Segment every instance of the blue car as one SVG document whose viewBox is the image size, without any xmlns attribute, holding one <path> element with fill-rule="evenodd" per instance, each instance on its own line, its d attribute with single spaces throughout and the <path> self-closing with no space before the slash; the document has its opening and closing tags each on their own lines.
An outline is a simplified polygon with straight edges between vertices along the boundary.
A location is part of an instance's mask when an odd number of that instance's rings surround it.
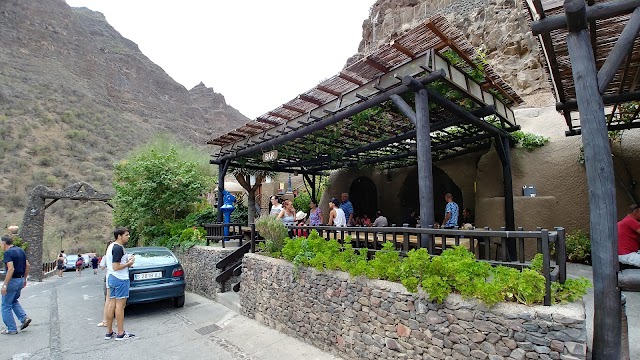
<svg viewBox="0 0 640 360">
<path fill-rule="evenodd" d="M 184 271 L 178 259 L 168 248 L 162 247 L 135 247 L 137 248 L 126 248 L 127 253 L 135 255 L 135 264 L 129 269 L 130 283 L 130 293 L 126 304 L 131 304 L 151 302 L 169 299 L 173 299 L 175 307 L 183 307 L 185 300 L 185 292 L 186 284 L 184 275 Z"/>
</svg>

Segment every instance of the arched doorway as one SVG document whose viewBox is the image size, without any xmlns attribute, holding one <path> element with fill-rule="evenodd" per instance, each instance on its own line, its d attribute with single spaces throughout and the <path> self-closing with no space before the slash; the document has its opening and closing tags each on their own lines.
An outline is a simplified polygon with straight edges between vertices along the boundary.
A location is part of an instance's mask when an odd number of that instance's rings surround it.
<svg viewBox="0 0 640 360">
<path fill-rule="evenodd" d="M 349 195 L 354 208 L 354 214 L 360 215 L 367 214 L 369 218 L 375 218 L 375 214 L 378 208 L 378 199 L 377 188 L 373 181 L 367 177 L 362 176 L 355 179 L 350 186 Z"/>
<path fill-rule="evenodd" d="M 444 197 L 447 192 L 453 195 L 454 201 L 458 204 L 460 211 L 464 208 L 463 203 L 463 198 L 461 189 L 455 183 L 444 171 L 433 165 L 433 185 L 434 207 L 435 221 L 441 223 L 444 218 L 444 211 L 446 204 Z M 406 219 L 412 209 L 419 213 L 418 184 L 418 172 L 416 166 L 406 178 L 401 188 L 399 196 L 403 210 L 402 219 Z"/>
</svg>

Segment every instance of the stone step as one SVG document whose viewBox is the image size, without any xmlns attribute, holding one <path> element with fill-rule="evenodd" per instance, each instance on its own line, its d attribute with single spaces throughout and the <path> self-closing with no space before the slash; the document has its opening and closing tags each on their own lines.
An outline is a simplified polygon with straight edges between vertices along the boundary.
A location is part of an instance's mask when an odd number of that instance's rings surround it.
<svg viewBox="0 0 640 360">
<path fill-rule="evenodd" d="M 239 293 L 232 291 L 226 292 L 217 294 L 217 302 L 221 304 L 231 310 L 241 315 L 241 311 L 240 298 Z"/>
</svg>

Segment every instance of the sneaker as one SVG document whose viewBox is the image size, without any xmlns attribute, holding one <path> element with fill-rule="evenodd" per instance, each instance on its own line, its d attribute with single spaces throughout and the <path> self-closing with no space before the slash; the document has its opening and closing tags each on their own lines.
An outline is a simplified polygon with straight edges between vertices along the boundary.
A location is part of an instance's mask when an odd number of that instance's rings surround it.
<svg viewBox="0 0 640 360">
<path fill-rule="evenodd" d="M 122 335 L 116 335 L 116 339 L 117 341 L 124 340 L 132 338 L 136 337 L 135 336 L 135 334 L 129 333 L 125 331 Z"/>
<path fill-rule="evenodd" d="M 31 319 L 27 317 L 22 323 L 20 329 L 21 330 L 23 330 L 27 328 L 30 324 L 32 320 L 33 319 Z"/>
<path fill-rule="evenodd" d="M 105 334 L 104 340 L 109 340 L 115 336 L 116 336 L 116 332 L 112 332 Z"/>
<path fill-rule="evenodd" d="M 15 335 L 19 333 L 16 331 L 10 331 L 6 329 L 5 329 L 1 331 L 0 334 L 5 335 Z"/>
</svg>

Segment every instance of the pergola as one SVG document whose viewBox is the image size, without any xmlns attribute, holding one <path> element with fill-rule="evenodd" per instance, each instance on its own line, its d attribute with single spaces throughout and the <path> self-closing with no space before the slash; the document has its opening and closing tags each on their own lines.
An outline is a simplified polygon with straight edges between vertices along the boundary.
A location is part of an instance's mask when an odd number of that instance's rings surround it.
<svg viewBox="0 0 640 360">
<path fill-rule="evenodd" d="M 366 166 L 388 169 L 417 165 L 419 174 L 420 226 L 425 227 L 434 224 L 432 162 L 488 149 L 494 144 L 503 165 L 505 205 L 505 224 L 508 229 L 515 229 L 509 145 L 509 133 L 519 129 L 511 107 L 523 101 L 493 70 L 489 65 L 478 60 L 476 51 L 467 41 L 462 33 L 447 23 L 443 17 L 434 17 L 361 59 L 294 99 L 242 126 L 207 142 L 221 147 L 210 162 L 220 166 L 219 177 L 223 180 L 228 168 L 239 168 L 303 174 L 308 182 L 315 183 L 315 176 L 329 170 Z"/>
<path fill-rule="evenodd" d="M 628 129 L 640 127 L 639 109 L 640 91 L 636 91 L 640 81 L 640 44 L 637 39 L 640 28 L 640 0 L 620 0 L 616 1 L 586 0 L 526 0 L 532 19 L 532 33 L 538 36 L 558 103 L 555 107 L 563 113 L 569 128 L 565 135 L 582 135 L 589 192 L 591 249 L 594 280 L 594 318 L 593 359 L 618 359 L 621 354 L 621 304 L 618 272 L 615 179 L 607 131 Z"/>
<path fill-rule="evenodd" d="M 610 1 L 589 0 L 587 9 L 589 41 L 593 51 L 596 68 L 602 71 L 598 79 L 598 89 L 602 97 L 605 110 L 607 129 L 613 131 L 640 127 L 640 107 L 636 101 L 640 101 L 640 42 L 629 28 L 622 41 L 618 41 L 631 17 L 631 12 L 640 4 L 635 0 Z M 563 1 L 535 1 L 529 0 L 528 4 L 533 20 L 543 20 L 532 24 L 533 33 L 540 36 L 540 42 L 544 58 L 544 63 L 557 101 L 556 109 L 562 113 L 568 127 L 566 136 L 581 135 L 581 130 L 575 84 L 572 75 L 571 59 L 566 42 L 568 31 L 566 27 L 544 33 L 544 25 L 564 19 Z M 602 15 L 596 16 L 589 16 L 597 12 Z M 611 52 L 615 56 L 608 56 Z"/>
</svg>

